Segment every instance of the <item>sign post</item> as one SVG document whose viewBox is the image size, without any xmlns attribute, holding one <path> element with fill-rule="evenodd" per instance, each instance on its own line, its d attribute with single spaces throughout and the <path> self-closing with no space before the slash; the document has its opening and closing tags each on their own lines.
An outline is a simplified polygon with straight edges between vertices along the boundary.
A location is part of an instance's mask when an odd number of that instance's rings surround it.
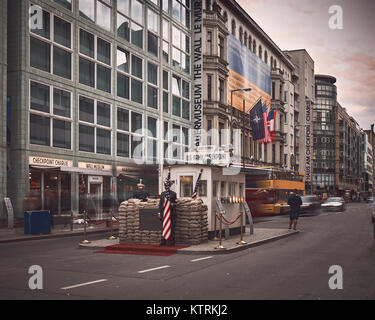
<svg viewBox="0 0 375 320">
<path fill-rule="evenodd" d="M 253 235 L 254 233 L 254 228 L 253 221 L 250 209 L 246 201 L 244 201 L 243 204 L 245 211 L 246 214 L 248 218 L 250 226 L 250 235 Z"/>
<path fill-rule="evenodd" d="M 7 211 L 8 217 L 8 229 L 13 229 L 14 227 L 14 213 L 10 198 L 6 197 L 5 196 L 4 200 Z"/>
</svg>

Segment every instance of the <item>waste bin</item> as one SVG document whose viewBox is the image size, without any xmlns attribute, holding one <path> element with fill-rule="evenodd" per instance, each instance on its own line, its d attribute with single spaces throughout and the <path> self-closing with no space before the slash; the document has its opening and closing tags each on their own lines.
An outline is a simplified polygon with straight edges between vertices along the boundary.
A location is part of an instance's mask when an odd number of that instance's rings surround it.
<svg viewBox="0 0 375 320">
<path fill-rule="evenodd" d="M 40 210 L 38 211 L 25 211 L 24 214 L 24 233 L 27 234 L 31 234 L 33 235 L 45 233 L 50 233 L 51 229 L 51 222 L 50 211 L 48 210 Z"/>
</svg>

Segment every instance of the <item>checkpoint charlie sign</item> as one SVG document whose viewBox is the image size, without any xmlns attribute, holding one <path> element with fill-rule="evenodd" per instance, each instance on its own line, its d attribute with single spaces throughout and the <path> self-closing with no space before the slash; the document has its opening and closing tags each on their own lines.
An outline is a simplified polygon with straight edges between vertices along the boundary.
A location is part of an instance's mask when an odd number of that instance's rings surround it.
<svg viewBox="0 0 375 320">
<path fill-rule="evenodd" d="M 72 167 L 72 162 L 71 160 L 67 160 L 61 159 L 51 158 L 36 156 L 30 156 L 29 159 L 29 165 L 33 165 L 51 167 L 63 167 L 61 166 L 68 167 Z"/>
</svg>

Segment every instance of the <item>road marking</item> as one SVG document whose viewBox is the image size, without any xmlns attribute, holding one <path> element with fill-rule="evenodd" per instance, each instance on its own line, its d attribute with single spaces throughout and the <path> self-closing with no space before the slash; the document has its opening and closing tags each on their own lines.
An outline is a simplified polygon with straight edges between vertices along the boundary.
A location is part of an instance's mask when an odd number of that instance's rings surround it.
<svg viewBox="0 0 375 320">
<path fill-rule="evenodd" d="M 195 262 L 205 260 L 213 258 L 211 257 L 213 256 L 208 256 L 206 257 L 200 258 L 191 260 L 191 262 Z"/>
<path fill-rule="evenodd" d="M 162 269 L 171 267 L 167 265 L 165 266 L 163 266 L 150 269 L 139 271 L 137 272 L 140 273 L 144 273 L 153 271 Z"/>
<path fill-rule="evenodd" d="M 109 281 L 106 279 L 102 279 L 94 281 L 93 281 L 79 284 L 66 287 L 60 289 L 62 290 L 66 290 L 79 287 L 88 285 L 102 282 Z"/>
</svg>

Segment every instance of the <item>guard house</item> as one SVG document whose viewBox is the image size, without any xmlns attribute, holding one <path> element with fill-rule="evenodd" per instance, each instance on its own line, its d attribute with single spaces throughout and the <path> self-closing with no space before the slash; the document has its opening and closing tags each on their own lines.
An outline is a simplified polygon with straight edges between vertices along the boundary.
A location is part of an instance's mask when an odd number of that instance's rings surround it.
<svg viewBox="0 0 375 320">
<path fill-rule="evenodd" d="M 201 169 L 203 169 L 198 192 L 198 197 L 208 206 L 208 229 L 210 238 L 215 229 L 215 213 L 219 214 L 219 209 L 215 201 L 219 198 L 226 212 L 225 220 L 234 221 L 243 210 L 241 202 L 245 200 L 245 174 L 238 169 L 210 165 L 198 164 L 189 164 L 187 165 L 175 165 L 170 168 L 171 178 L 174 182 L 171 189 L 176 192 L 178 198 L 191 197 Z M 240 228 L 240 220 L 238 219 L 235 223 L 229 226 L 231 235 L 239 232 Z M 164 180 L 168 174 L 168 168 L 164 167 L 163 173 Z M 219 221 L 216 219 L 216 230 L 219 230 Z"/>
</svg>

